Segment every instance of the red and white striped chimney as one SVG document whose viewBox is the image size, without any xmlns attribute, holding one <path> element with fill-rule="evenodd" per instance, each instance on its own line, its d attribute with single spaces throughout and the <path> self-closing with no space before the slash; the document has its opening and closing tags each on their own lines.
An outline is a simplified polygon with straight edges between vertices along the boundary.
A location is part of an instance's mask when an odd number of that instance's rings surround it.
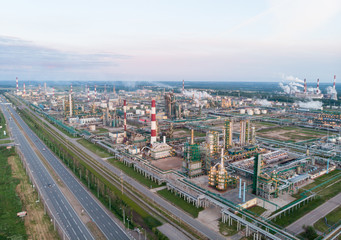
<svg viewBox="0 0 341 240">
<path fill-rule="evenodd" d="M 335 89 L 336 79 L 336 75 L 334 75 L 333 89 Z"/>
<path fill-rule="evenodd" d="M 17 95 L 19 91 L 18 78 L 18 77 L 16 77 L 16 89 Z"/>
<path fill-rule="evenodd" d="M 304 93 L 307 93 L 307 86 L 306 79 L 304 79 Z"/>
<path fill-rule="evenodd" d="M 55 96 L 55 88 L 53 86 L 53 99 Z"/>
<path fill-rule="evenodd" d="M 88 102 L 90 102 L 90 98 L 89 87 L 87 89 L 88 93 L 87 96 Z"/>
<path fill-rule="evenodd" d="M 25 83 L 23 83 L 23 94 L 26 95 Z"/>
<path fill-rule="evenodd" d="M 126 100 L 124 100 L 123 110 L 124 112 L 124 137 L 127 137 L 127 130 L 126 121 L 127 123 L 126 118 Z"/>
<path fill-rule="evenodd" d="M 72 85 L 71 83 L 70 92 L 72 95 Z"/>
<path fill-rule="evenodd" d="M 317 80 L 317 93 L 319 93 L 320 92 L 319 87 L 319 77 Z"/>
<path fill-rule="evenodd" d="M 151 139 L 150 143 L 152 144 L 156 142 L 156 108 L 155 99 L 153 99 L 151 103 L 152 104 L 151 107 Z"/>
</svg>

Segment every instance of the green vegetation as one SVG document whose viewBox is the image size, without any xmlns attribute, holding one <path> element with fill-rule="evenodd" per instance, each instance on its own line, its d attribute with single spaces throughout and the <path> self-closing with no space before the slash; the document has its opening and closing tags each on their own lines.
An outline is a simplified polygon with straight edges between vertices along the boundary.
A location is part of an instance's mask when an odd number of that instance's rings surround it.
<svg viewBox="0 0 341 240">
<path fill-rule="evenodd" d="M 19 180 L 13 177 L 10 165 L 8 163 L 8 157 L 15 155 L 14 148 L 8 150 L 5 148 L 0 148 L 0 239 L 27 239 L 24 223 L 16 214 L 22 210 L 22 204 L 19 198 L 16 193 L 16 187 L 19 183 Z"/>
<path fill-rule="evenodd" d="M 180 131 L 182 131 L 186 132 L 186 134 L 190 136 L 191 134 L 191 130 L 186 128 L 182 128 L 178 129 L 174 129 L 174 133 L 176 133 Z M 206 136 L 206 133 L 205 132 L 195 131 L 194 132 L 194 137 L 202 137 Z"/>
<path fill-rule="evenodd" d="M 266 209 L 262 207 L 258 206 L 254 206 L 248 209 L 248 210 L 256 214 L 257 215 L 261 215 L 264 211 L 265 213 Z"/>
<path fill-rule="evenodd" d="M 295 141 L 309 140 L 314 138 L 318 138 L 327 135 L 327 132 L 322 130 L 316 130 L 298 127 L 292 126 L 288 126 L 282 127 L 284 126 L 280 126 L 266 129 L 262 129 L 257 132 L 260 134 L 267 134 L 272 132 L 276 133 L 276 134 L 274 134 L 273 138 L 276 139 L 281 136 L 289 139 L 290 142 Z M 276 135 L 278 131 L 283 131 L 278 134 L 277 138 Z"/>
<path fill-rule="evenodd" d="M 191 203 L 188 202 L 179 196 L 171 192 L 166 189 L 164 189 L 157 192 L 157 193 L 166 199 L 182 209 L 191 215 L 195 218 L 197 218 L 200 211 L 204 210 L 203 209 L 202 207 L 198 208 Z"/>
<path fill-rule="evenodd" d="M 2 126 L 2 128 L 0 128 L 0 139 L 4 138 L 8 138 L 9 137 L 7 133 L 6 125 L 6 121 L 4 116 L 2 112 L 0 110 L 0 126 Z M 6 131 L 6 135 L 4 135 L 4 131 Z"/>
<path fill-rule="evenodd" d="M 304 238 L 302 239 L 312 240 L 318 237 L 318 235 L 315 230 L 312 226 L 307 226 L 306 228 L 305 226 L 305 231 L 301 234 L 299 235 L 302 237 Z"/>
<path fill-rule="evenodd" d="M 265 126 L 271 127 L 274 126 L 278 126 L 278 124 L 273 123 L 269 122 L 265 122 L 261 121 L 259 122 L 255 122 L 256 125 Z"/>
<path fill-rule="evenodd" d="M 314 224 L 314 228 L 322 233 L 327 232 L 327 231 L 331 225 L 332 226 L 338 223 L 341 223 L 340 221 L 341 217 L 341 207 L 338 207 L 327 215 L 319 220 Z M 327 220 L 327 222 L 325 221 Z M 326 217 L 326 220 L 325 219 Z"/>
<path fill-rule="evenodd" d="M 273 222 L 281 226 L 286 226 L 294 222 L 305 215 L 306 214 L 319 206 L 324 202 L 322 198 L 317 197 L 317 198 L 302 206 L 293 212 L 288 213 L 287 212 L 285 216 L 282 214 L 281 218 L 277 217 Z"/>
<path fill-rule="evenodd" d="M 229 227 L 228 222 L 226 223 L 222 223 L 224 222 L 219 221 L 219 231 L 222 235 L 226 236 L 230 236 L 234 235 L 238 233 L 237 228 L 237 223 L 236 221 L 232 221 L 232 225 L 230 226 Z"/>
<path fill-rule="evenodd" d="M 85 139 L 81 139 L 76 141 L 78 142 L 85 147 L 94 153 L 102 158 L 105 158 L 113 156 L 105 150 L 99 146 L 95 145 L 95 144 L 90 142 Z"/>
<path fill-rule="evenodd" d="M 13 141 L 11 140 L 0 140 L 0 144 L 5 144 L 10 143 Z"/>
<path fill-rule="evenodd" d="M 105 133 L 109 132 L 109 130 L 104 128 L 97 128 L 96 131 L 96 133 Z"/>
<path fill-rule="evenodd" d="M 153 188 L 160 187 L 157 183 L 145 177 L 141 174 L 134 170 L 133 167 L 126 166 L 124 163 L 112 158 L 107 160 L 113 165 L 120 169 L 124 172 L 131 177 L 135 179 L 146 186 L 149 187 Z"/>
</svg>

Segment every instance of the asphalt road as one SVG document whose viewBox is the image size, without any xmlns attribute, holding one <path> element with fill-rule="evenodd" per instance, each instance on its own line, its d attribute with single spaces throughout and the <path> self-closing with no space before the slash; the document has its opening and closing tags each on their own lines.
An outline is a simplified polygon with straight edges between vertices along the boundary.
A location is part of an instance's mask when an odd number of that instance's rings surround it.
<svg viewBox="0 0 341 240">
<path fill-rule="evenodd" d="M 13 109 L 11 109 L 12 114 L 13 114 L 26 133 L 28 134 L 35 146 L 39 149 L 46 160 L 51 166 L 56 173 L 69 189 L 73 193 L 84 209 L 106 237 L 107 239 L 124 240 L 130 239 L 126 233 L 107 213 L 98 202 L 94 198 L 91 193 L 86 190 L 83 186 L 69 170 L 45 145 L 33 132 Z"/>
<path fill-rule="evenodd" d="M 16 144 L 19 144 L 19 147 L 24 155 L 29 169 L 36 183 L 35 187 L 39 188 L 49 208 L 60 224 L 62 228 L 70 239 L 94 239 L 90 232 L 80 219 L 63 194 L 54 180 L 31 147 L 28 141 L 17 125 L 14 120 L 9 120 L 8 125 L 11 129 L 11 133 Z M 9 113 L 1 103 L 1 107 L 7 119 L 11 119 Z"/>
<path fill-rule="evenodd" d="M 88 155 L 104 166 L 116 175 L 121 177 L 121 172 L 124 180 L 151 200 L 155 202 L 159 205 L 166 209 L 182 221 L 186 223 L 210 239 L 225 239 L 223 236 L 208 227 L 197 220 L 193 218 L 182 210 L 176 207 L 161 197 L 157 194 L 152 192 L 146 187 L 127 175 L 119 169 L 110 164 L 89 150 L 79 143 L 78 144 L 77 140 L 69 137 L 57 128 L 44 119 L 42 119 L 50 128 L 57 132 L 62 136 Z"/>
<path fill-rule="evenodd" d="M 321 218 L 325 216 L 329 213 L 333 211 L 335 209 L 340 206 L 341 200 L 341 193 L 330 199 L 326 202 L 313 210 L 296 221 L 287 227 L 288 230 L 297 234 L 303 232 L 303 225 L 307 226 L 311 226 Z"/>
</svg>

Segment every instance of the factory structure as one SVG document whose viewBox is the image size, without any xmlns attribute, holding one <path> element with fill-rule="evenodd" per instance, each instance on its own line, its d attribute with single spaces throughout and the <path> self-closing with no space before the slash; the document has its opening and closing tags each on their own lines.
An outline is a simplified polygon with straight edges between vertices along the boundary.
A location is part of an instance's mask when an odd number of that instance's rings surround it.
<svg viewBox="0 0 341 240">
<path fill-rule="evenodd" d="M 227 208 L 222 207 L 222 203 L 228 202 L 240 209 L 259 205 L 262 199 L 275 202 L 279 199 L 284 202 L 288 200 L 284 196 L 296 194 L 302 185 L 320 176 L 335 170 L 340 164 L 335 156 L 341 156 L 341 136 L 337 134 L 341 124 L 341 112 L 325 111 L 318 109 L 303 111 L 292 103 L 286 103 L 225 95 L 220 97 L 214 90 L 186 89 L 184 79 L 180 88 L 167 90 L 153 86 L 146 86 L 135 91 L 128 91 L 118 85 L 72 85 L 64 88 L 44 85 L 43 88 L 26 87 L 24 82 L 21 89 L 16 77 L 16 87 L 12 94 L 30 101 L 30 107 L 71 134 L 85 139 L 114 154 L 117 159 L 158 184 L 165 183 L 165 188 L 202 207 L 212 206 L 219 207 L 224 212 Z M 306 80 L 303 81 L 303 91 L 289 92 L 296 97 L 321 99 L 326 97 L 338 100 L 335 86 L 336 76 L 330 93 L 321 93 L 318 78 L 316 88 L 313 92 L 308 89 Z M 334 134 L 308 139 L 291 140 L 287 138 L 298 135 L 289 128 L 317 129 L 330 131 Z M 271 130 L 279 128 L 278 133 Z"/>
<path fill-rule="evenodd" d="M 286 85 L 282 83 L 280 83 L 280 87 L 283 89 L 286 94 L 289 94 L 298 98 L 311 99 L 325 99 L 338 100 L 337 93 L 335 85 L 336 85 L 336 75 L 334 75 L 333 83 L 332 87 L 327 87 L 326 92 L 324 93 L 323 94 L 320 88 L 320 80 L 318 77 L 316 88 L 314 87 L 307 87 L 307 81 L 305 78 L 303 81 L 297 78 L 293 81 Z"/>
</svg>

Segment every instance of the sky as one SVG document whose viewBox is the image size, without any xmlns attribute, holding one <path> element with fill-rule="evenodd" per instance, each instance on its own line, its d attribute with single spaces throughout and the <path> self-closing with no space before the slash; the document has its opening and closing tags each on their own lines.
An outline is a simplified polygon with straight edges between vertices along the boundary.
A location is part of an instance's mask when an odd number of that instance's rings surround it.
<svg viewBox="0 0 341 240">
<path fill-rule="evenodd" d="M 206 1 L 200 0 L 141 0 L 114 1 L 67 0 L 51 1 L 41 0 L 27 1 L 12 0 L 3 2 L 0 9 L 0 80 L 14 80 L 16 76 L 21 80 L 37 80 L 41 81 L 60 80 L 149 81 L 225 81 L 283 81 L 283 76 L 288 75 L 314 82 L 319 78 L 321 82 L 332 82 L 334 74 L 341 77 L 341 0 L 244 0 L 239 1 L 225 0 Z"/>
</svg>

